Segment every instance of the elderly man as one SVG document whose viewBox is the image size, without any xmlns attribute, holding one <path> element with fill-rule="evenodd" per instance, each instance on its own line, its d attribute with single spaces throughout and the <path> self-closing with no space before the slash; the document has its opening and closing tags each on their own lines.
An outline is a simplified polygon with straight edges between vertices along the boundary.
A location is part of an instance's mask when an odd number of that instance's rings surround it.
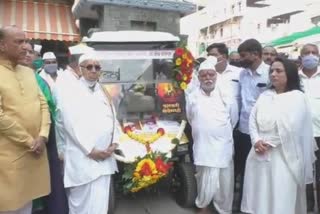
<svg viewBox="0 0 320 214">
<path fill-rule="evenodd" d="M 50 185 L 48 161 L 45 144 L 48 138 L 50 126 L 50 119 L 48 107 L 46 101 L 39 88 L 32 70 L 17 64 L 26 56 L 26 50 L 25 35 L 23 31 L 16 27 L 11 26 L 0 29 L 0 77 L 1 81 L 0 88 L 0 164 L 0 213 L 21 214 L 30 214 L 32 207 L 32 200 L 50 194 Z"/>
<path fill-rule="evenodd" d="M 310 104 L 313 121 L 313 130 L 315 139 L 319 148 L 320 148 L 320 110 L 319 112 L 320 106 L 320 92 L 319 88 L 320 82 L 319 52 L 318 46 L 313 44 L 305 44 L 301 50 L 301 55 L 300 53 L 301 58 L 302 68 L 299 72 L 299 75 L 302 81 L 303 89 L 308 98 Z M 319 202 L 320 196 L 320 185 L 319 181 L 320 177 L 320 153 L 319 149 L 316 153 L 317 159 L 316 164 L 317 196 Z M 312 185 L 307 185 L 308 193 L 308 209 L 311 210 L 314 205 L 313 201 L 313 189 Z"/>
<path fill-rule="evenodd" d="M 69 211 L 70 214 L 96 214 L 107 213 L 108 209 L 108 201 L 111 175 L 117 171 L 117 166 L 114 158 L 113 153 L 117 146 L 119 131 L 117 124 L 115 110 L 112 103 L 111 98 L 103 86 L 98 83 L 101 67 L 98 61 L 94 60 L 96 56 L 89 54 L 85 54 L 80 57 L 79 62 L 82 76 L 78 82 L 73 82 L 69 90 L 63 91 L 63 97 L 59 91 L 55 94 L 59 110 L 58 114 L 62 114 L 61 118 L 63 122 L 65 135 L 64 172 L 64 183 L 68 193 Z M 64 96 L 69 96 L 69 99 L 64 99 Z"/>
<path fill-rule="evenodd" d="M 270 46 L 265 46 L 262 51 L 262 59 L 266 64 L 271 65 L 271 64 L 275 59 L 278 55 L 277 51 L 274 47 Z"/>
<path fill-rule="evenodd" d="M 231 94 L 225 93 L 229 90 L 222 90 L 223 81 L 219 82 L 219 78 L 215 68 L 217 61 L 216 57 L 210 56 L 200 65 L 199 74 L 200 87 L 187 99 L 187 117 L 192 127 L 194 162 L 196 166 L 196 177 L 198 189 L 198 195 L 196 199 L 196 206 L 201 209 L 199 213 L 208 213 L 207 207 L 212 200 L 217 211 L 221 214 L 232 214 L 233 190 L 234 183 L 233 154 L 233 138 L 232 133 L 238 119 L 238 109 L 237 104 Z"/>
<path fill-rule="evenodd" d="M 57 78 L 60 74 L 60 72 L 58 72 L 58 65 L 56 57 L 54 53 L 52 52 L 45 52 L 43 56 L 44 63 L 42 71 L 39 73 L 40 75 L 46 82 L 49 86 L 51 90 L 53 90 Z"/>
</svg>

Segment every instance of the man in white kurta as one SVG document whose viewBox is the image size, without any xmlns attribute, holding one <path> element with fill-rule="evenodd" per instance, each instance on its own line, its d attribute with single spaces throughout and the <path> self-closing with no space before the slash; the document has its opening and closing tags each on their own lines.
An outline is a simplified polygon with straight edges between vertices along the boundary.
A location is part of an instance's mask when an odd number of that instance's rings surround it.
<svg viewBox="0 0 320 214">
<path fill-rule="evenodd" d="M 71 90 L 62 92 L 69 94 L 69 99 L 64 99 L 65 93 L 60 102 L 59 99 L 60 94 L 57 94 L 57 103 L 60 107 L 63 120 L 65 131 L 65 139 L 66 143 L 64 155 L 64 184 L 67 189 L 70 214 L 98 214 L 107 213 L 108 209 L 109 193 L 111 175 L 117 171 L 117 166 L 114 158 L 113 153 L 117 146 L 119 133 L 116 124 L 115 110 L 107 93 L 97 81 L 99 77 L 101 68 L 99 62 L 92 60 L 94 56 L 85 54 L 79 61 L 83 76 L 78 83 L 74 81 Z"/>
<path fill-rule="evenodd" d="M 58 65 L 56 57 L 54 53 L 52 52 L 45 52 L 43 56 L 44 64 L 43 68 L 40 72 L 39 74 L 46 82 L 49 86 L 51 91 L 53 91 L 57 77 L 61 74 L 61 72 L 58 68 Z"/>
<path fill-rule="evenodd" d="M 61 105 L 63 97 L 68 102 L 69 97 L 73 95 L 73 89 L 77 93 L 76 86 L 79 82 L 81 75 L 79 64 L 79 58 L 83 53 L 79 52 L 74 53 L 70 50 L 71 55 L 69 59 L 69 64 L 65 70 L 58 75 L 55 82 L 55 86 L 52 91 L 54 99 L 59 93 L 59 102 L 60 104 L 56 106 L 56 111 L 60 113 L 56 113 L 55 124 L 56 138 L 58 154 L 61 161 L 63 158 L 65 147 L 65 131 L 63 122 L 62 105 Z"/>
<path fill-rule="evenodd" d="M 200 65 L 199 73 L 200 87 L 191 94 L 187 100 L 187 116 L 192 128 L 192 133 L 194 141 L 193 151 L 194 157 L 194 163 L 196 166 L 196 177 L 198 189 L 198 195 L 196 199 L 196 206 L 201 209 L 200 213 L 207 213 L 207 207 L 213 199 L 216 210 L 221 214 L 232 214 L 232 209 L 234 180 L 233 157 L 233 138 L 232 136 L 233 128 L 236 124 L 238 119 L 238 108 L 236 100 L 230 92 L 230 90 L 222 90 L 219 86 L 219 77 L 217 81 L 217 74 L 214 68 L 217 61 L 215 57 L 209 56 L 207 60 Z"/>
</svg>

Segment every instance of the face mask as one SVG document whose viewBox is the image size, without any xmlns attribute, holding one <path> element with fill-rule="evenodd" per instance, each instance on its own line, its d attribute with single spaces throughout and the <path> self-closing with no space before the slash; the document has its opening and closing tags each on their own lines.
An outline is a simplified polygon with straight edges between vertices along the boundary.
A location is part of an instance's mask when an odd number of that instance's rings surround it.
<svg viewBox="0 0 320 214">
<path fill-rule="evenodd" d="M 241 67 L 241 65 L 240 61 L 230 61 L 229 64 L 237 67 Z"/>
<path fill-rule="evenodd" d="M 240 63 L 241 67 L 246 68 L 248 68 L 252 66 L 253 62 L 249 60 L 241 60 Z"/>
<path fill-rule="evenodd" d="M 96 86 L 94 85 L 98 82 L 97 81 L 93 81 L 87 80 L 83 77 L 81 77 L 81 81 L 82 81 L 89 87 L 91 87 Z"/>
<path fill-rule="evenodd" d="M 57 73 L 58 65 L 56 64 L 45 64 L 44 67 L 45 72 L 49 74 L 53 74 Z"/>
<path fill-rule="evenodd" d="M 41 67 L 42 69 L 42 67 L 44 63 L 44 61 L 40 58 L 38 59 L 37 59 L 32 62 L 32 66 L 33 66 L 35 70 L 39 70 Z"/>
<path fill-rule="evenodd" d="M 319 57 L 311 54 L 303 57 L 302 58 L 302 66 L 307 69 L 313 69 L 317 67 L 319 63 Z"/>
</svg>

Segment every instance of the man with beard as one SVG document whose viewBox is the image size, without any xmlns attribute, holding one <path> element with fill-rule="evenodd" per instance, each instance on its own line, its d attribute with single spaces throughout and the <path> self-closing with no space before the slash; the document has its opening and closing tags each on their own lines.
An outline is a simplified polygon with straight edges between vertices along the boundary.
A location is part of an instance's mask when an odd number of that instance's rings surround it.
<svg viewBox="0 0 320 214">
<path fill-rule="evenodd" d="M 242 194 L 244 173 L 246 160 L 252 145 L 251 140 L 249 133 L 249 117 L 252 109 L 254 105 L 260 94 L 266 90 L 269 83 L 269 65 L 265 64 L 262 59 L 262 46 L 256 39 L 250 39 L 245 41 L 238 47 L 238 51 L 240 55 L 241 59 L 240 61 L 241 65 L 244 69 L 241 71 L 239 80 L 240 84 L 241 107 L 240 114 L 239 126 L 238 141 L 235 145 L 235 170 L 236 176 L 240 176 L 240 199 L 242 198 Z M 238 204 L 238 208 L 240 208 L 240 204 Z"/>
<path fill-rule="evenodd" d="M 50 126 L 50 117 L 47 103 L 37 84 L 33 71 L 29 68 L 19 65 L 19 62 L 25 58 L 26 52 L 25 33 L 20 29 L 13 26 L 0 28 L 0 77 L 1 81 L 0 88 L 0 171 L 0 213 L 3 214 L 9 213 L 14 214 L 31 214 L 32 206 L 32 200 L 50 194 L 50 188 L 49 168 L 46 147 Z"/>
<path fill-rule="evenodd" d="M 270 46 L 265 46 L 262 51 L 262 58 L 265 63 L 269 65 L 271 65 L 271 64 L 275 59 L 278 55 L 277 51 L 274 47 Z"/>
<path fill-rule="evenodd" d="M 200 82 L 200 87 L 191 94 L 187 101 L 186 110 L 188 120 L 192 128 L 192 134 L 194 142 L 193 148 L 194 160 L 196 167 L 196 175 L 198 194 L 196 201 L 196 206 L 200 209 L 199 213 L 208 213 L 208 206 L 212 201 L 218 213 L 231 214 L 232 210 L 234 179 L 233 156 L 233 140 L 232 133 L 238 119 L 238 109 L 234 99 L 230 94 L 224 91 L 219 83 L 224 84 L 217 76 L 215 69 L 218 60 L 214 56 L 209 56 L 207 60 L 200 65 L 198 78 Z"/>
</svg>

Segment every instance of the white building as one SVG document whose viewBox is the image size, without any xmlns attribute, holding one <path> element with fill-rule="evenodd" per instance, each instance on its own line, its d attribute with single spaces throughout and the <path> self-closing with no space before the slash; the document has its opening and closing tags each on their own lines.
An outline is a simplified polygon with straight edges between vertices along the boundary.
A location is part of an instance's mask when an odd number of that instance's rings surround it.
<svg viewBox="0 0 320 214">
<path fill-rule="evenodd" d="M 311 27 L 320 20 L 320 0 L 231 0 L 211 0 L 207 1 L 203 0 L 200 5 L 204 8 L 188 16 L 182 18 L 180 24 L 181 28 L 180 32 L 189 36 L 188 39 L 188 45 L 192 52 L 197 56 L 209 45 L 215 42 L 224 42 L 231 50 L 235 50 L 242 41 L 249 38 L 255 38 L 263 43 L 267 43 L 277 38 L 288 35 L 294 32 L 306 30 Z"/>
</svg>

